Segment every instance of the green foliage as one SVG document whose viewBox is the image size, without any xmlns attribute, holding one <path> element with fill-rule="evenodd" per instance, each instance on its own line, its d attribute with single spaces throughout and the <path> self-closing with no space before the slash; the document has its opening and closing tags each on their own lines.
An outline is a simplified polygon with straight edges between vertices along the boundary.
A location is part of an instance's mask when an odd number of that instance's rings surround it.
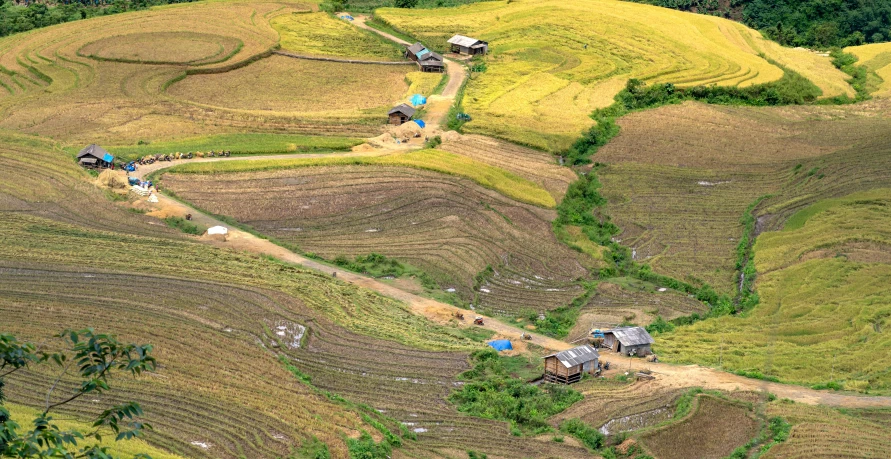
<svg viewBox="0 0 891 459">
<path fill-rule="evenodd" d="M 187 234 L 198 235 L 204 232 L 195 224 L 180 217 L 168 217 L 163 220 L 169 227 L 178 229 L 183 232 Z"/>
<path fill-rule="evenodd" d="M 437 135 L 427 141 L 425 145 L 425 148 L 429 149 L 433 149 L 441 145 L 442 141 L 441 136 Z"/>
<path fill-rule="evenodd" d="M 870 1 L 854 0 L 843 2 L 829 2 L 822 0 L 735 0 L 725 3 L 714 0 L 633 0 L 639 2 L 685 11 L 691 11 L 718 16 L 740 18 L 746 25 L 760 30 L 769 38 L 787 46 L 799 46 L 826 49 L 833 46 L 843 47 L 863 44 L 867 42 L 881 42 L 891 39 L 891 0 Z"/>
<path fill-rule="evenodd" d="M 394 6 L 398 8 L 412 8 L 418 5 L 419 0 L 394 0 Z"/>
<path fill-rule="evenodd" d="M 487 455 L 483 453 L 479 453 L 472 450 L 467 451 L 468 455 L 468 459 L 487 459 Z"/>
<path fill-rule="evenodd" d="M 112 335 L 95 333 L 92 329 L 67 330 L 55 336 L 65 342 L 65 350 L 51 353 L 39 349 L 34 344 L 19 342 L 14 335 L 0 333 L 0 390 L 4 385 L 3 378 L 31 366 L 46 364 L 58 367 L 59 379 L 73 368 L 79 383 L 76 388 L 63 394 L 54 384 L 48 392 L 39 397 L 46 400 L 45 410 L 33 420 L 33 429 L 23 431 L 3 405 L 6 400 L 0 391 L 0 457 L 25 458 L 74 457 L 92 459 L 110 459 L 114 457 L 107 446 L 100 446 L 103 436 L 112 435 L 116 442 L 137 438 L 151 426 L 136 419 L 144 413 L 137 402 L 124 402 L 104 410 L 93 422 L 91 432 L 61 429 L 55 422 L 51 412 L 88 394 L 100 395 L 110 390 L 109 381 L 116 373 L 129 373 L 134 376 L 154 369 L 157 361 L 150 355 L 153 349 L 151 345 L 122 344 Z M 137 458 L 150 459 L 147 455 L 139 454 Z M 87 438 L 98 443 L 89 446 Z"/>
<path fill-rule="evenodd" d="M 290 363 L 290 360 L 286 356 L 282 355 L 283 356 L 279 356 L 279 360 L 286 370 L 287 370 L 300 380 L 309 385 L 311 385 L 312 381 L 310 376 L 302 372 L 296 367 Z"/>
<path fill-rule="evenodd" d="M 775 442 L 782 442 L 787 440 L 791 431 L 792 425 L 779 417 L 772 417 L 769 421 L 768 427 L 772 437 Z"/>
<path fill-rule="evenodd" d="M 663 333 L 673 331 L 676 325 L 664 320 L 661 316 L 657 316 L 653 322 L 645 327 L 648 333 L 652 334 L 657 333 Z"/>
<path fill-rule="evenodd" d="M 858 102 L 870 99 L 870 93 L 873 88 L 870 88 L 868 83 L 869 71 L 865 66 L 857 66 L 858 58 L 854 54 L 844 52 L 840 49 L 833 49 L 830 54 L 832 58 L 832 64 L 845 73 L 851 76 L 849 83 L 856 92 L 856 97 L 852 100 L 846 96 L 839 96 L 831 100 L 831 102 L 841 103 L 850 102 Z"/>
<path fill-rule="evenodd" d="M 739 375 L 750 378 L 774 382 L 780 382 L 780 380 L 776 377 L 768 375 L 765 375 L 761 372 L 757 370 L 737 370 L 732 373 Z"/>
<path fill-rule="evenodd" d="M 464 98 L 467 81 L 464 82 L 454 98 L 455 102 L 449 109 L 446 116 L 447 121 L 446 125 L 448 130 L 454 130 L 460 133 L 462 126 L 468 121 L 458 116 L 464 113 L 463 98 Z"/>
<path fill-rule="evenodd" d="M 560 424 L 560 430 L 569 434 L 576 438 L 583 444 L 591 450 L 598 450 L 603 446 L 605 437 L 600 431 L 588 425 L 577 418 L 567 420 Z"/>
<path fill-rule="evenodd" d="M 313 436 L 302 443 L 301 447 L 290 455 L 288 459 L 330 459 L 330 453 L 327 445 Z"/>
<path fill-rule="evenodd" d="M 568 305 L 544 312 L 544 317 L 542 320 L 537 312 L 531 312 L 528 317 L 529 321 L 534 324 L 538 333 L 557 338 L 565 338 L 576 322 L 582 306 L 584 306 L 596 291 L 596 283 L 584 283 L 585 290 L 583 294 L 576 298 Z"/>
<path fill-rule="evenodd" d="M 407 272 L 407 268 L 402 264 L 394 259 L 388 258 L 383 255 L 374 253 L 364 256 L 357 256 L 354 261 L 349 261 L 345 256 L 338 256 L 333 261 L 335 264 L 351 271 L 368 274 L 374 277 L 388 276 L 399 277 Z"/>
<path fill-rule="evenodd" d="M 581 394 L 564 385 L 544 384 L 537 386 L 529 384 L 522 380 L 510 377 L 503 361 L 493 349 L 485 349 L 470 354 L 475 366 L 459 376 L 466 383 L 449 396 L 449 401 L 457 405 L 459 411 L 475 416 L 511 422 L 512 432 L 538 434 L 550 431 L 551 427 L 547 422 L 548 418 L 562 411 L 583 398 Z"/>
<path fill-rule="evenodd" d="M 391 447 L 387 442 L 383 441 L 379 443 L 375 443 L 373 439 L 368 433 L 363 431 L 359 439 L 347 439 L 347 445 L 351 459 L 388 459 L 392 451 Z"/>
</svg>

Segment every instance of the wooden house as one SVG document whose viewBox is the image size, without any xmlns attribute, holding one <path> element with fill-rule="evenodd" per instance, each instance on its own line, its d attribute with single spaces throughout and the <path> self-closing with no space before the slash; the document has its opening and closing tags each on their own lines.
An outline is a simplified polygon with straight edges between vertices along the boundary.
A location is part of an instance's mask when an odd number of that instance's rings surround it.
<svg viewBox="0 0 891 459">
<path fill-rule="evenodd" d="M 389 124 L 400 125 L 411 120 L 416 111 L 414 108 L 406 104 L 401 104 L 391 109 L 388 113 L 389 119 Z"/>
<path fill-rule="evenodd" d="M 603 331 L 604 339 L 603 346 L 611 349 L 615 352 L 630 355 L 645 356 L 652 353 L 651 346 L 655 341 L 649 333 L 642 327 L 622 327 Z"/>
<path fill-rule="evenodd" d="M 545 357 L 545 369 L 544 380 L 548 382 L 570 384 L 580 381 L 583 373 L 586 372 L 592 373 L 597 370 L 599 356 L 598 352 L 590 345 L 584 345 L 546 356 Z"/>
<path fill-rule="evenodd" d="M 428 49 L 419 42 L 415 43 L 415 44 L 407 46 L 404 54 L 406 58 L 410 59 L 416 62 L 422 72 L 435 72 L 442 73 L 445 69 L 444 60 L 443 56 Z"/>
<path fill-rule="evenodd" d="M 114 156 L 96 144 L 91 144 L 80 151 L 77 156 L 77 160 L 79 164 L 85 167 L 98 168 L 105 168 L 112 167 L 114 159 Z"/>
<path fill-rule="evenodd" d="M 448 40 L 452 52 L 460 54 L 471 55 L 485 55 L 488 50 L 488 42 L 461 35 L 456 35 Z"/>
</svg>

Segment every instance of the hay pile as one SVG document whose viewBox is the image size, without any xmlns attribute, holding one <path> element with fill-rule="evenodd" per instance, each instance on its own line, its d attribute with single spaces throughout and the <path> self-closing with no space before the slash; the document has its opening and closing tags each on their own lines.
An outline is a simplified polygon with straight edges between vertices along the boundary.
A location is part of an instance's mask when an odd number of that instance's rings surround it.
<svg viewBox="0 0 891 459">
<path fill-rule="evenodd" d="M 463 135 L 455 131 L 447 131 L 439 135 L 443 141 L 453 142 L 457 142 L 463 140 Z"/>
<path fill-rule="evenodd" d="M 413 138 L 417 135 L 422 135 L 423 131 L 417 123 L 411 121 L 395 127 L 391 131 L 392 134 L 398 138 Z"/>
<path fill-rule="evenodd" d="M 129 187 L 127 176 L 127 174 L 123 171 L 107 169 L 100 173 L 96 181 L 97 186 L 115 191 L 126 191 Z"/>
</svg>

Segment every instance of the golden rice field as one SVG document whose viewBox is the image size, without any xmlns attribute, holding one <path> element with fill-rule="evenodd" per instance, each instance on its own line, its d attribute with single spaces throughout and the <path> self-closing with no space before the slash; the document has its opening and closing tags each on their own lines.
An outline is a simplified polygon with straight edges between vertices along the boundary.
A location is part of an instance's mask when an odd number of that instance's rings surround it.
<svg viewBox="0 0 891 459">
<path fill-rule="evenodd" d="M 842 457 L 853 457 L 873 459 L 885 458 L 891 446 L 891 413 L 886 409 L 856 410 L 841 410 L 824 407 L 778 401 L 769 404 L 767 408 L 767 416 L 779 416 L 793 425 L 789 438 L 784 442 L 775 446 L 761 457 L 767 459 L 830 459 Z"/>
<path fill-rule="evenodd" d="M 876 82 L 877 86 L 871 95 L 879 97 L 887 97 L 891 96 L 891 43 L 876 43 L 865 45 L 845 48 L 845 52 L 851 53 L 858 57 L 859 60 L 857 64 L 865 66 L 879 77 L 880 81 Z"/>
<path fill-rule="evenodd" d="M 405 76 L 406 80 L 409 84 L 409 87 L 406 93 L 409 97 L 414 94 L 420 94 L 426 96 L 430 96 L 445 76 L 445 75 L 436 73 L 415 71 L 417 72 L 410 72 Z"/>
<path fill-rule="evenodd" d="M 435 49 L 444 50 L 447 39 L 457 32 L 490 42 L 487 72 L 475 75 L 467 85 L 463 107 L 475 118 L 464 127 L 469 132 L 485 133 L 551 151 L 565 150 L 593 122 L 588 116 L 593 109 L 610 105 L 614 96 L 630 77 L 650 82 L 670 82 L 685 86 L 704 84 L 743 86 L 774 81 L 782 77 L 782 70 L 757 55 L 762 53 L 802 72 L 823 88 L 824 96 L 851 93 L 842 73 L 832 68 L 827 58 L 783 50 L 758 39 L 756 33 L 736 23 L 715 17 L 692 14 L 634 3 L 609 0 L 530 0 L 509 2 L 488 2 L 437 10 L 379 9 L 376 17 L 417 38 Z"/>
<path fill-rule="evenodd" d="M 263 58 L 279 46 L 279 33 L 270 23 L 276 18 L 311 9 L 311 5 L 252 2 L 216 2 L 179 4 L 48 27 L 0 39 L 0 64 L 5 70 L 0 75 L 0 128 L 40 135 L 75 144 L 99 143 L 116 145 L 250 131 L 255 132 L 330 135 L 360 137 L 378 135 L 386 120 L 382 107 L 401 99 L 409 88 L 403 77 L 408 68 L 399 66 L 401 73 L 389 68 L 366 76 L 366 85 L 357 84 L 356 71 L 327 63 L 312 65 L 295 59 Z M 214 88 L 201 87 L 197 95 L 181 96 L 180 88 L 189 88 L 210 82 Z M 320 21 L 334 21 L 324 16 L 306 15 Z"/>
<path fill-rule="evenodd" d="M 891 341 L 887 332 L 891 324 L 891 235 L 887 222 L 891 217 L 891 189 L 879 188 L 832 200 L 818 202 L 815 209 L 806 209 L 789 220 L 790 228 L 762 233 L 755 244 L 755 262 L 759 275 L 757 287 L 762 302 L 755 309 L 741 317 L 723 317 L 706 321 L 660 336 L 658 350 L 667 359 L 679 362 L 694 362 L 731 370 L 753 370 L 776 376 L 784 381 L 807 384 L 835 382 L 850 390 L 888 392 L 891 384 L 887 370 L 891 364 Z"/>
<path fill-rule="evenodd" d="M 354 26 L 348 22 L 323 12 L 295 13 L 278 16 L 271 21 L 271 25 L 280 34 L 282 49 L 303 55 L 333 57 L 357 58 L 393 61 L 402 60 L 401 51 L 398 45 L 375 34 Z"/>
</svg>

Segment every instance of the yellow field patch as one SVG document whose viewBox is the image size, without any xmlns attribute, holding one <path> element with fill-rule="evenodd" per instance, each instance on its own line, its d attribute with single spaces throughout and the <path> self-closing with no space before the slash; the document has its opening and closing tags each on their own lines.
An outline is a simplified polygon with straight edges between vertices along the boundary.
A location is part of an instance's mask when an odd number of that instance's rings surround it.
<svg viewBox="0 0 891 459">
<path fill-rule="evenodd" d="M 489 42 L 488 70 L 469 81 L 463 106 L 475 119 L 466 125 L 468 132 L 489 132 L 516 142 L 552 151 L 566 149 L 592 121 L 587 117 L 593 109 L 608 105 L 630 77 L 653 83 L 669 82 L 685 86 L 709 84 L 744 86 L 774 81 L 782 77 L 782 70 L 758 56 L 758 50 L 741 34 L 750 30 L 720 18 L 691 14 L 633 3 L 608 0 L 529 0 L 518 2 L 487 2 L 439 10 L 413 10 L 389 8 L 378 10 L 377 17 L 418 38 L 435 50 L 446 50 L 446 40 L 456 33 L 473 36 Z"/>
<path fill-rule="evenodd" d="M 878 97 L 891 97 L 891 43 L 878 43 L 845 48 L 844 51 L 856 55 L 859 60 L 858 64 L 866 66 L 870 70 L 876 73 L 882 80 L 876 89 L 872 94 Z"/>
<path fill-rule="evenodd" d="M 236 38 L 210 34 L 187 32 L 149 32 L 107 37 L 90 43 L 78 50 L 78 55 L 91 58 L 144 63 L 198 64 L 225 60 L 239 49 L 244 44 Z M 146 43 L 163 43 L 163 46 L 146 46 Z"/>
<path fill-rule="evenodd" d="M 405 75 L 406 81 L 410 84 L 406 95 L 420 94 L 426 96 L 431 95 L 440 82 L 444 78 L 443 74 L 426 72 L 415 71 Z"/>
<path fill-rule="evenodd" d="M 280 33 L 282 49 L 305 55 L 361 58 L 396 61 L 401 59 L 400 52 L 396 45 L 357 27 L 351 25 L 343 20 L 337 19 L 322 11 L 313 13 L 296 13 L 279 16 L 271 20 L 271 25 Z"/>
</svg>

